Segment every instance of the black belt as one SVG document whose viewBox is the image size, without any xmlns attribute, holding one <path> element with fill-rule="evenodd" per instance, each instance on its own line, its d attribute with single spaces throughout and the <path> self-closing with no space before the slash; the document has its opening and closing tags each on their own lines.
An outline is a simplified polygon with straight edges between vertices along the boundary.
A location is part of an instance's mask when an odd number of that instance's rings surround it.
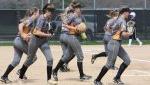
<svg viewBox="0 0 150 85">
<path fill-rule="evenodd" d="M 69 34 L 69 32 L 67 31 L 61 31 L 61 33 L 64 33 Z"/>
<path fill-rule="evenodd" d="M 35 35 L 34 35 L 36 38 L 43 39 L 47 37 L 43 37 Z"/>
</svg>

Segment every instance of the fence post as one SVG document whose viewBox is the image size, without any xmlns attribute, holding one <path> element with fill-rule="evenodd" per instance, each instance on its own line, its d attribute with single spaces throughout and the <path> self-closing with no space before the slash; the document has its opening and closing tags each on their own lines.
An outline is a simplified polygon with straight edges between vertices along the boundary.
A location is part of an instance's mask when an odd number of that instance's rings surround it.
<svg viewBox="0 0 150 85">
<path fill-rule="evenodd" d="M 145 9 L 147 9 L 147 0 L 143 1 L 145 2 Z"/>
</svg>

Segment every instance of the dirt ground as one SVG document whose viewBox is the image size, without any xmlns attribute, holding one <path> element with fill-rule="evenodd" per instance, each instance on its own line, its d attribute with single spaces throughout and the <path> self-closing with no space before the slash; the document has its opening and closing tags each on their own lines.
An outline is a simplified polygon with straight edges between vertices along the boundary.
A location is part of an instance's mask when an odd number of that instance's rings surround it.
<svg viewBox="0 0 150 85">
<path fill-rule="evenodd" d="M 141 46 L 134 45 L 130 47 L 129 47 L 125 45 L 122 47 L 124 47 L 131 57 L 130 57 L 132 61 L 131 64 L 125 72 L 122 77 L 122 79 L 125 83 L 125 85 L 150 85 L 150 45 L 146 45 L 139 47 Z M 87 74 L 92 76 L 92 79 L 85 81 L 80 81 L 79 79 L 79 75 L 76 63 L 76 58 L 71 61 L 69 65 L 69 66 L 71 69 L 71 71 L 69 72 L 64 72 L 66 73 L 59 72 L 58 75 L 59 78 L 58 85 L 93 85 L 93 81 L 97 76 L 103 66 L 106 62 L 106 58 L 98 58 L 93 65 L 90 61 L 91 59 L 91 55 L 96 53 L 104 51 L 103 45 L 84 45 L 82 46 L 85 58 L 84 59 L 84 72 Z M 38 58 L 36 62 L 29 68 L 26 74 L 28 76 L 28 80 L 20 82 L 18 79 L 18 76 L 16 75 L 16 71 L 21 67 L 26 58 L 26 55 L 23 55 L 23 57 L 19 65 L 10 73 L 9 78 L 9 79 L 13 81 L 11 84 L 7 84 L 8 85 L 47 85 L 46 78 L 46 60 L 44 56 L 40 50 L 38 50 L 37 54 Z M 11 62 L 13 58 L 13 47 L 11 46 L 1 46 L 0 49 L 0 76 L 3 74 L 7 67 Z M 50 45 L 54 61 L 54 68 L 62 55 L 62 51 L 60 46 L 58 45 Z M 113 85 L 113 78 L 115 75 L 117 71 L 118 70 L 110 70 L 102 80 L 102 81 L 104 84 L 105 85 Z M 116 62 L 116 66 L 119 67 L 122 62 L 122 60 L 118 58 Z M 4 85 L 6 84 L 4 84 L 2 84 L 0 81 L 0 85 Z"/>
</svg>

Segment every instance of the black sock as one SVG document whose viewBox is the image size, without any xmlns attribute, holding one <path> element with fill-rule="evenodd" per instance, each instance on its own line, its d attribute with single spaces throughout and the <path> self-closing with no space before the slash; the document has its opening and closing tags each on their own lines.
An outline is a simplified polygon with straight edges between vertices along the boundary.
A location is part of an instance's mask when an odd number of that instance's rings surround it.
<svg viewBox="0 0 150 85">
<path fill-rule="evenodd" d="M 64 63 L 62 60 L 60 60 L 54 70 L 54 72 L 56 72 L 57 73 L 60 68 L 60 66 L 61 68 Z"/>
<path fill-rule="evenodd" d="M 122 74 L 128 66 L 129 65 L 127 65 L 124 63 L 123 62 L 120 66 L 120 67 L 117 74 L 115 78 L 117 79 L 121 79 L 120 78 Z"/>
<path fill-rule="evenodd" d="M 4 77 L 8 77 L 9 73 L 15 68 L 10 64 L 6 70 L 3 76 Z"/>
<path fill-rule="evenodd" d="M 23 75 L 24 76 L 26 71 L 28 67 L 24 65 L 23 65 L 21 69 L 20 70 L 20 74 L 19 78 L 22 79 L 23 79 Z"/>
<path fill-rule="evenodd" d="M 50 80 L 51 78 L 52 70 L 52 66 L 47 66 L 47 80 Z"/>
<path fill-rule="evenodd" d="M 106 66 L 104 66 L 99 74 L 96 79 L 96 81 L 101 81 L 101 80 L 106 73 L 107 73 L 108 69 Z"/>
<path fill-rule="evenodd" d="M 99 57 L 103 57 L 101 56 L 106 57 L 107 56 L 106 52 L 102 52 L 93 56 L 96 58 Z"/>
<path fill-rule="evenodd" d="M 76 55 L 72 55 L 71 58 L 66 62 L 67 66 L 68 64 L 75 56 Z"/>
<path fill-rule="evenodd" d="M 78 69 L 80 74 L 80 77 L 84 76 L 83 69 L 83 63 L 81 62 L 77 62 Z"/>
</svg>

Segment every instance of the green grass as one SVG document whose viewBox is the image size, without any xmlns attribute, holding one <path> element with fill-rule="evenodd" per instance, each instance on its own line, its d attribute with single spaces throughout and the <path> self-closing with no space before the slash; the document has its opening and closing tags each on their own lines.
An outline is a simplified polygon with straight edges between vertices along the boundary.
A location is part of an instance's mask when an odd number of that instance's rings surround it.
<svg viewBox="0 0 150 85">
<path fill-rule="evenodd" d="M 90 41 L 86 40 L 88 41 L 81 41 L 81 44 L 84 45 L 103 45 L 103 41 L 102 40 L 100 41 Z M 13 45 L 13 41 L 0 41 L 0 46 L 12 46 Z M 50 40 L 48 43 L 52 45 L 60 45 L 60 42 L 58 41 L 52 40 L 54 41 Z M 150 44 L 150 40 L 142 40 L 144 46 L 145 45 Z M 121 43 L 125 44 L 128 44 L 128 40 L 125 40 Z M 131 43 L 136 45 L 139 43 L 135 41 L 132 42 L 134 43 Z"/>
</svg>

